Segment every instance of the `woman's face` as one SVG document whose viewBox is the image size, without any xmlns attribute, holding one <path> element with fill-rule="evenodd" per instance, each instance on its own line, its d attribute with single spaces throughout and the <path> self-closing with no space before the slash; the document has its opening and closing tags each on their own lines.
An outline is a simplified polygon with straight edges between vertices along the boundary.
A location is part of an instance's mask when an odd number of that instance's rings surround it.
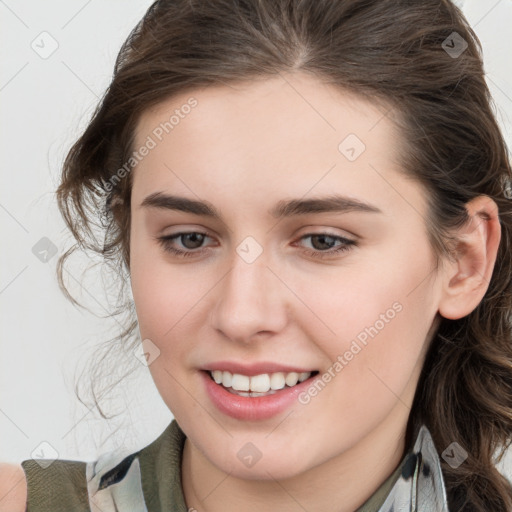
<svg viewBox="0 0 512 512">
<path fill-rule="evenodd" d="M 144 114 L 137 127 L 134 150 L 143 156 L 134 171 L 130 249 L 132 289 L 149 368 L 160 394 L 194 446 L 216 467 L 244 478 L 286 478 L 312 468 L 388 432 L 404 430 L 439 301 L 440 289 L 425 226 L 426 202 L 423 188 L 400 175 L 397 163 L 399 136 L 383 108 L 322 83 L 306 74 L 296 74 L 242 85 L 211 87 L 176 96 Z M 287 386 L 266 398 L 237 396 L 210 378 L 207 368 L 239 374 L 231 384 L 243 389 L 253 375 L 268 374 L 251 381 L 253 385 L 281 387 L 280 369 L 287 375 L 292 369 L 319 372 L 296 386 Z M 193 233 L 168 240 L 165 246 L 158 238 Z M 186 251 L 184 257 L 171 250 Z"/>
</svg>

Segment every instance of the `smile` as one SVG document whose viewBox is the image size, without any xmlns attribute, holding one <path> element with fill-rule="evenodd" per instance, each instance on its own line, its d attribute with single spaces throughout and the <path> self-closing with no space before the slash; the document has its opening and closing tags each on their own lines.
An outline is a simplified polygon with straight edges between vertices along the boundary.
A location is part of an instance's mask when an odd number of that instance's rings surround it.
<svg viewBox="0 0 512 512">
<path fill-rule="evenodd" d="M 284 373 L 284 372 L 267 373 L 251 376 L 219 370 L 209 371 L 211 378 L 232 393 L 241 396 L 264 396 L 274 394 L 278 391 L 286 387 L 292 387 L 306 380 L 314 374 L 319 372 L 303 372 L 299 373 L 295 372 Z"/>
</svg>

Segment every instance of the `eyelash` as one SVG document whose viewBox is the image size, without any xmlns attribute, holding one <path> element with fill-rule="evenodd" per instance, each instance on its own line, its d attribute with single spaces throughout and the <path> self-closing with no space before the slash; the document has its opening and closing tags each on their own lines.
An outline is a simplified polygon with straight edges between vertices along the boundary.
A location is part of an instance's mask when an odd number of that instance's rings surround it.
<svg viewBox="0 0 512 512">
<path fill-rule="evenodd" d="M 330 257 L 350 250 L 353 246 L 357 246 L 356 242 L 347 238 L 325 232 L 319 233 L 312 233 L 304 235 L 298 240 L 300 240 L 314 236 L 326 236 L 337 240 L 343 242 L 337 249 L 325 251 L 322 251 L 310 249 L 304 249 L 307 255 L 321 258 Z M 156 237 L 159 244 L 163 247 L 165 251 L 173 254 L 179 257 L 193 257 L 204 252 L 204 249 L 194 250 L 183 250 L 177 249 L 171 245 L 172 241 L 184 235 L 195 234 L 199 234 L 204 236 L 210 238 L 207 233 L 199 231 L 195 231 L 191 232 L 181 232 L 168 236 Z"/>
</svg>

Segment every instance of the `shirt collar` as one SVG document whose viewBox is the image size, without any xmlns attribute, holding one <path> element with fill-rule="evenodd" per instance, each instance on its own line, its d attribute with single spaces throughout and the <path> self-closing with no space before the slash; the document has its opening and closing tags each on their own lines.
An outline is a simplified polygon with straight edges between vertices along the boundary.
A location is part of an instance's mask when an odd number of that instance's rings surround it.
<svg viewBox="0 0 512 512">
<path fill-rule="evenodd" d="M 414 512 L 418 511 L 425 512 L 449 512 L 445 486 L 438 454 L 428 428 L 423 424 L 418 433 L 415 443 L 404 464 L 400 475 L 378 512 Z"/>
<path fill-rule="evenodd" d="M 406 456 L 401 473 L 378 512 L 449 512 L 444 482 L 438 454 L 429 431 L 424 424 L 419 431 L 412 449 Z M 86 471 L 90 506 L 92 511 L 113 512 L 120 510 L 133 510 L 148 512 L 144 502 L 139 462 L 135 456 L 115 451 L 104 455 L 94 462 L 88 462 Z M 123 502 L 123 507 L 118 506 Z"/>
</svg>

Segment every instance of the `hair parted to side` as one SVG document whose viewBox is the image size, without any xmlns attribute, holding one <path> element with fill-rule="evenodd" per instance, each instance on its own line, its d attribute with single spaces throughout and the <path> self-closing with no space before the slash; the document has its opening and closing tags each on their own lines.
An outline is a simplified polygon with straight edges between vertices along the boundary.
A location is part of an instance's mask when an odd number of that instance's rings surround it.
<svg viewBox="0 0 512 512">
<path fill-rule="evenodd" d="M 403 135 L 402 171 L 423 185 L 429 198 L 428 233 L 436 257 L 450 257 L 453 230 L 468 221 L 465 203 L 480 195 L 487 195 L 497 203 L 502 233 L 495 268 L 485 297 L 472 313 L 458 320 L 442 319 L 428 352 L 409 419 L 406 442 L 408 447 L 422 422 L 427 425 L 440 452 L 455 440 L 469 453 L 468 459 L 456 469 L 442 463 L 452 511 L 509 512 L 512 508 L 512 487 L 494 466 L 494 456 L 509 446 L 512 429 L 512 334 L 511 330 L 512 202 L 505 187 L 512 175 L 506 145 L 494 116 L 493 103 L 485 81 L 480 43 L 459 9 L 447 0 L 172 0 L 154 2 L 122 46 L 115 65 L 113 78 L 85 131 L 67 154 L 57 195 L 59 208 L 77 243 L 60 257 L 57 269 L 60 287 L 73 302 L 62 277 L 66 260 L 77 248 L 100 255 L 111 268 L 129 270 L 130 197 L 133 173 L 113 182 L 112 178 L 129 159 L 133 149 L 134 128 L 142 112 L 176 94 L 200 87 L 269 78 L 283 72 L 302 71 L 340 88 L 388 106 Z M 139 343 L 133 306 L 130 302 L 112 314 L 127 314 L 130 319 L 117 337 L 107 342 L 110 353 Z M 443 48 L 443 43 L 454 31 L 465 40 L 468 46 L 456 59 Z M 92 232 L 99 222 L 104 229 L 104 242 L 99 243 Z M 93 385 L 94 401 L 100 411 Z"/>
</svg>

